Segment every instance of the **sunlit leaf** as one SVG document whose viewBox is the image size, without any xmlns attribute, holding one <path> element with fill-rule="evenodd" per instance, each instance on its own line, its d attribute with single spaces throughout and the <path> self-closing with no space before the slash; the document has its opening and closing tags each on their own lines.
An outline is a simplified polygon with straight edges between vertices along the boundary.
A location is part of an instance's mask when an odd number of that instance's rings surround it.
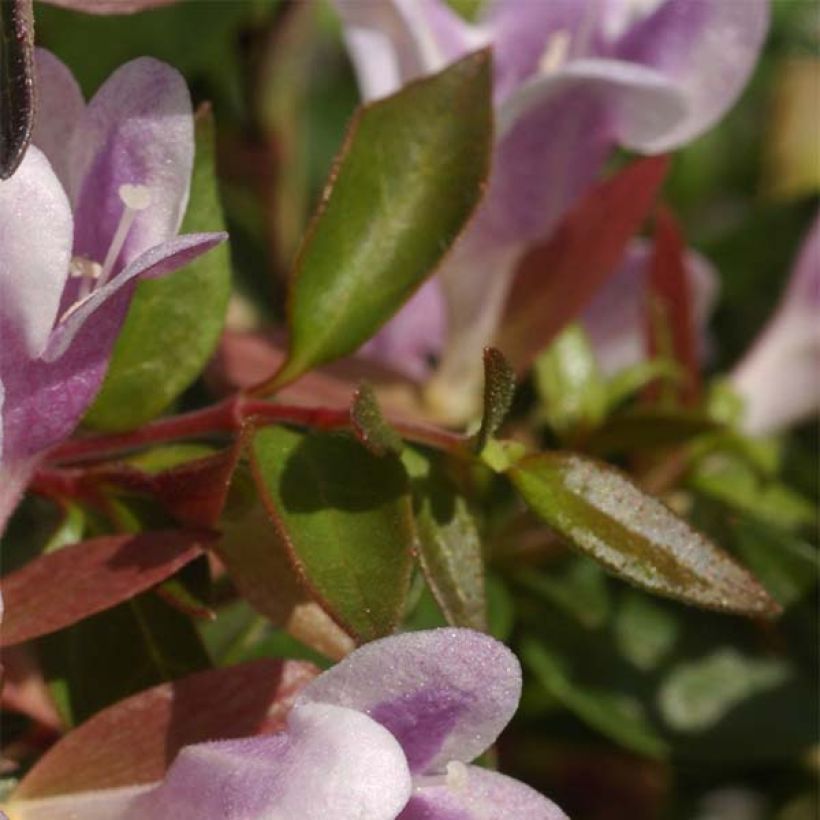
<svg viewBox="0 0 820 820">
<path fill-rule="evenodd" d="M 702 731 L 715 725 L 737 704 L 757 694 L 783 685 L 791 675 L 789 665 L 781 659 L 746 657 L 733 648 L 727 647 L 718 650 L 704 658 L 675 667 L 667 678 L 658 694 L 658 703 L 661 713 L 668 725 L 678 731 L 692 732 Z"/>
<path fill-rule="evenodd" d="M 252 465 L 263 500 L 297 570 L 314 597 L 342 627 L 363 642 L 390 633 L 397 625 L 408 589 L 415 536 L 407 475 L 395 456 L 376 457 L 348 435 L 306 434 L 281 427 L 268 427 L 257 432 L 251 444 Z"/>
<path fill-rule="evenodd" d="M 535 385 L 541 400 L 540 410 L 551 428 L 563 438 L 576 431 L 584 432 L 596 427 L 602 419 L 606 408 L 606 385 L 589 338 L 581 325 L 574 323 L 563 330 L 536 360 L 534 368 Z"/>
<path fill-rule="evenodd" d="M 491 141 L 490 54 L 484 50 L 464 58 L 441 73 L 415 81 L 392 96 L 361 109 L 353 121 L 331 177 L 331 182 L 297 258 L 290 299 L 290 348 L 286 362 L 266 389 L 281 386 L 316 366 L 354 351 L 388 320 L 434 270 L 476 206 L 487 171 Z"/>
<path fill-rule="evenodd" d="M 533 511 L 576 548 L 593 558 L 614 574 L 649 591 L 707 608 L 768 617 L 779 615 L 780 607 L 746 570 L 656 499 L 644 493 L 622 473 L 606 465 L 570 453 L 552 452 L 525 457 L 510 468 L 509 476 Z"/>
</svg>

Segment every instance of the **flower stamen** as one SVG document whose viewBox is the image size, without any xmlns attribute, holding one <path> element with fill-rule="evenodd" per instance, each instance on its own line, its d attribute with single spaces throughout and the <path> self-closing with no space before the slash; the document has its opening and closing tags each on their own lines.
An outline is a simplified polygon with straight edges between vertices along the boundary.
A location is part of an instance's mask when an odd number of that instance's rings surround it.
<svg viewBox="0 0 820 820">
<path fill-rule="evenodd" d="M 125 184 L 119 187 L 118 194 L 125 207 L 121 218 L 102 265 L 102 269 L 97 279 L 97 288 L 105 285 L 110 277 L 117 259 L 118 259 L 137 214 L 150 206 L 151 202 L 150 190 L 146 186 Z"/>
</svg>

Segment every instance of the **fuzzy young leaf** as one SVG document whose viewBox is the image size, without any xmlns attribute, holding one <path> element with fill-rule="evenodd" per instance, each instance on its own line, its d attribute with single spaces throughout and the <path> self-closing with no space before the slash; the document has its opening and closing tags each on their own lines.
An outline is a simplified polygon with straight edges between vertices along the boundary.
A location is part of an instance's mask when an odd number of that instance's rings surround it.
<svg viewBox="0 0 820 820">
<path fill-rule="evenodd" d="M 229 252 L 226 244 L 222 244 L 168 277 L 140 282 L 130 307 L 126 321 L 119 335 L 103 386 L 85 419 L 86 423 L 98 429 L 111 430 L 131 429 L 157 416 L 195 380 L 213 352 L 222 330 L 231 288 Z M 213 116 L 208 109 L 198 112 L 196 124 L 196 152 L 189 203 L 181 229 L 186 233 L 222 230 L 224 225 L 216 182 Z"/>
<path fill-rule="evenodd" d="M 501 352 L 494 347 L 486 347 L 483 354 L 484 374 L 483 416 L 481 426 L 475 440 L 476 451 L 480 453 L 502 424 L 512 404 L 516 385 L 515 373 Z"/>
<path fill-rule="evenodd" d="M 357 437 L 362 444 L 375 455 L 380 456 L 390 453 L 401 454 L 403 447 L 403 442 L 400 436 L 388 423 L 383 417 L 374 389 L 367 383 L 362 383 L 356 391 L 350 411 L 351 419 Z"/>
<path fill-rule="evenodd" d="M 34 115 L 33 44 L 32 0 L 8 0 L 0 3 L 0 180 L 9 178 L 21 162 L 30 141 Z"/>
<path fill-rule="evenodd" d="M 570 453 L 552 452 L 525 457 L 511 467 L 508 474 L 533 511 L 571 544 L 600 563 L 614 574 L 649 591 L 706 608 L 755 616 L 775 617 L 781 608 L 746 570 L 656 499 L 646 494 L 620 472 L 606 465 Z"/>
<path fill-rule="evenodd" d="M 355 350 L 384 324 L 435 269 L 476 206 L 487 174 L 492 137 L 489 51 L 482 51 L 466 57 L 440 73 L 409 84 L 393 96 L 364 107 L 356 114 L 331 177 L 331 183 L 298 256 L 290 297 L 290 348 L 286 362 L 270 383 L 259 387 L 260 392 L 279 387 L 322 363 L 341 357 Z"/>
<path fill-rule="evenodd" d="M 349 436 L 329 434 L 305 434 L 282 427 L 268 427 L 256 433 L 251 446 L 252 467 L 264 502 L 277 527 L 297 571 L 318 602 L 346 630 L 363 642 L 391 633 L 399 621 L 408 589 L 414 542 L 412 508 L 406 473 L 395 456 L 376 457 Z"/>
<path fill-rule="evenodd" d="M 445 474 L 440 464 L 414 450 L 409 449 L 404 452 L 403 462 L 411 478 L 415 499 L 419 559 L 427 582 L 448 623 L 452 625 L 487 631 L 487 608 L 482 547 L 478 531 L 465 499 Z"/>
</svg>

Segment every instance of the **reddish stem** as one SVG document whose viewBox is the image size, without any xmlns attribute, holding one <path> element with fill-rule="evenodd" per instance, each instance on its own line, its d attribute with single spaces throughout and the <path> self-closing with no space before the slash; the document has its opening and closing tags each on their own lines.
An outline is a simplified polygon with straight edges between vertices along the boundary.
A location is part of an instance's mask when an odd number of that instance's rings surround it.
<svg viewBox="0 0 820 820">
<path fill-rule="evenodd" d="M 288 423 L 320 430 L 352 429 L 349 411 L 278 404 L 256 399 L 238 393 L 220 402 L 200 410 L 158 420 L 139 429 L 124 433 L 91 435 L 68 441 L 51 451 L 48 461 L 60 463 L 101 459 L 122 451 L 149 445 L 212 434 L 239 432 L 249 422 L 265 424 Z M 387 419 L 402 437 L 412 442 L 455 454 L 464 454 L 466 439 L 462 436 L 440 428 L 398 419 Z"/>
</svg>

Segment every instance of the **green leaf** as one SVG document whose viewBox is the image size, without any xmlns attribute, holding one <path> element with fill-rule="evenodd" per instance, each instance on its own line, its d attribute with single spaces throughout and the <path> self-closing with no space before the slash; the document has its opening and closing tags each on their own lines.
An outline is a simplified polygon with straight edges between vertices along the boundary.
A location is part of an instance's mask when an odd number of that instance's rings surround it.
<svg viewBox="0 0 820 820">
<path fill-rule="evenodd" d="M 530 569 L 519 571 L 514 576 L 515 582 L 562 610 L 588 629 L 593 629 L 603 626 L 609 617 L 611 605 L 605 574 L 596 564 L 583 557 L 569 555 L 565 565 L 559 568 L 550 567 L 550 571 L 546 572 Z"/>
<path fill-rule="evenodd" d="M 527 640 L 522 645 L 521 656 L 534 673 L 539 683 L 557 700 L 593 728 L 614 739 L 621 744 L 638 752 L 653 757 L 662 757 L 668 750 L 667 745 L 651 724 L 644 708 L 639 700 L 621 693 L 582 685 L 572 677 L 559 656 L 549 651 L 547 647 L 532 640 Z"/>
<path fill-rule="evenodd" d="M 720 427 L 712 418 L 699 412 L 661 407 L 635 407 L 611 416 L 586 442 L 587 449 L 595 453 L 626 453 L 636 450 L 648 450 L 689 443 L 693 439 L 708 433 L 720 432 Z"/>
<path fill-rule="evenodd" d="M 404 452 L 403 462 L 411 478 L 414 497 L 419 560 L 427 582 L 448 623 L 452 625 L 487 631 L 487 619 L 484 570 L 480 536 L 466 500 L 445 473 L 440 463 L 411 449 Z"/>
<path fill-rule="evenodd" d="M 188 618 L 149 592 L 111 609 L 88 618 L 62 631 L 39 639 L 37 646 L 47 679 L 63 716 L 70 725 L 79 723 L 110 704 L 155 684 L 172 680 L 208 667 L 210 662 L 193 626 Z"/>
<path fill-rule="evenodd" d="M 404 444 L 400 436 L 388 423 L 384 418 L 374 390 L 368 383 L 362 383 L 355 392 L 350 412 L 351 420 L 358 439 L 374 455 L 381 456 L 391 453 L 396 455 L 401 454 Z"/>
<path fill-rule="evenodd" d="M 613 409 L 623 402 L 631 398 L 641 390 L 657 380 L 662 379 L 673 384 L 679 382 L 682 377 L 680 366 L 666 359 L 655 358 L 631 365 L 620 370 L 608 380 L 606 387 L 606 401 L 607 409 Z"/>
<path fill-rule="evenodd" d="M 415 537 L 407 475 L 395 456 L 376 457 L 349 436 L 334 434 L 307 434 L 280 427 L 268 427 L 256 433 L 251 446 L 252 466 L 264 502 L 283 539 L 296 569 L 319 603 L 341 626 L 363 642 L 389 634 L 398 625 L 408 590 Z"/>
<path fill-rule="evenodd" d="M 658 693 L 658 705 L 667 725 L 680 732 L 701 732 L 714 726 L 738 704 L 760 693 L 779 687 L 788 681 L 792 675 L 789 665 L 780 659 L 746 657 L 731 647 L 726 647 L 696 661 L 679 665 L 671 672 Z"/>
<path fill-rule="evenodd" d="M 30 141 L 34 115 L 33 40 L 32 0 L 7 0 L 0 3 L 0 180 L 9 178 L 21 162 Z"/>
<path fill-rule="evenodd" d="M 733 530 L 735 548 L 777 601 L 785 608 L 794 604 L 816 585 L 820 576 L 820 557 L 816 548 L 799 537 L 775 527 L 764 524 L 751 518 L 740 517 L 735 523 Z"/>
<path fill-rule="evenodd" d="M 231 284 L 228 248 L 224 243 L 203 255 L 181 270 L 161 279 L 142 281 L 138 286 L 125 323 L 116 343 L 113 356 L 101 391 L 85 418 L 86 423 L 98 429 L 121 430 L 137 427 L 159 414 L 196 379 L 215 348 L 222 330 Z M 196 128 L 196 154 L 189 205 L 181 229 L 183 233 L 220 231 L 224 228 L 216 181 L 213 117 L 208 110 L 198 114 Z"/>
<path fill-rule="evenodd" d="M 331 177 L 331 183 L 297 258 L 290 299 L 290 348 L 287 360 L 271 382 L 260 390 L 277 388 L 322 363 L 344 356 L 357 348 L 382 326 L 436 268 L 477 204 L 487 173 L 492 140 L 489 51 L 482 51 L 466 57 L 440 73 L 409 84 L 394 95 L 363 108 L 356 114 Z"/>
<path fill-rule="evenodd" d="M 620 654 L 640 670 L 647 671 L 655 669 L 673 648 L 679 636 L 681 623 L 671 613 L 643 594 L 630 590 L 627 595 L 623 596 L 614 623 L 615 638 Z"/>
<path fill-rule="evenodd" d="M 690 485 L 699 492 L 756 519 L 790 530 L 813 526 L 817 521 L 817 511 L 814 504 L 783 484 L 760 476 L 750 465 L 739 458 L 715 456 L 703 460 L 689 479 Z"/>
<path fill-rule="evenodd" d="M 510 410 L 514 396 L 516 381 L 515 372 L 500 351 L 492 347 L 486 347 L 483 354 L 484 375 L 483 414 L 481 426 L 475 440 L 475 450 L 480 453 L 486 446 L 491 437 L 496 433 Z"/>
<path fill-rule="evenodd" d="M 331 658 L 340 659 L 354 648 L 353 640 L 311 599 L 309 589 L 301 582 L 284 542 L 258 497 L 249 472 L 244 467 L 235 471 L 225 511 L 220 522 L 221 537 L 216 547 L 217 554 L 223 562 L 234 585 L 244 600 L 274 626 L 282 627 L 299 640 Z"/>
<path fill-rule="evenodd" d="M 780 613 L 780 607 L 747 571 L 659 501 L 643 492 L 625 476 L 611 467 L 570 453 L 553 452 L 525 457 L 510 468 L 508 475 L 533 511 L 576 548 L 593 558 L 614 574 L 651 592 L 707 608 L 744 614 L 771 617 Z"/>
<path fill-rule="evenodd" d="M 561 332 L 545 351 L 537 357 L 534 368 L 535 385 L 541 400 L 541 408 L 545 419 L 552 429 L 563 438 L 576 432 L 583 432 L 596 428 L 603 418 L 606 407 L 605 383 L 588 336 L 580 324 L 571 324 Z"/>
</svg>

